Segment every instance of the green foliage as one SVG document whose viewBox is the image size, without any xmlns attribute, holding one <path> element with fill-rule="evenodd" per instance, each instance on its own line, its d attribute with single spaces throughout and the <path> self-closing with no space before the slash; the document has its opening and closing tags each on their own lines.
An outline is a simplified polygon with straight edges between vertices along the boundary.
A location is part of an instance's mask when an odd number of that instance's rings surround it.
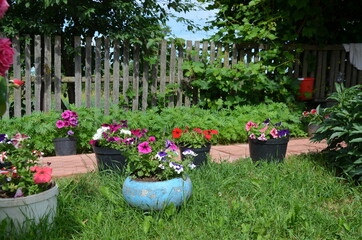
<svg viewBox="0 0 362 240">
<path fill-rule="evenodd" d="M 275 67 L 275 63 L 270 64 L 269 60 L 278 58 L 273 54 L 268 60 L 266 53 L 261 54 L 263 57 L 260 61 L 247 63 L 240 61 L 230 67 L 221 67 L 224 56 L 221 56 L 215 61 L 211 63 L 206 56 L 202 57 L 201 61 L 185 61 L 182 68 L 186 71 L 185 76 L 190 78 L 190 82 L 191 86 L 200 89 L 200 98 L 198 105 L 204 108 L 214 109 L 233 108 L 238 105 L 255 104 L 262 102 L 282 102 L 291 103 L 295 102 L 295 98 L 298 87 L 296 79 L 286 76 L 285 72 L 278 73 L 280 67 Z M 267 72 L 276 71 L 273 77 Z"/>
<path fill-rule="evenodd" d="M 109 115 L 104 115 L 103 109 L 70 106 L 69 110 L 76 111 L 79 117 L 79 123 L 77 131 L 77 153 L 88 152 L 92 151 L 89 142 L 100 126 L 105 123 L 110 124 L 114 121 L 127 120 L 130 129 L 146 128 L 153 135 L 157 138 L 167 137 L 172 138 L 171 133 L 175 127 L 183 127 L 187 126 L 192 129 L 194 128 L 213 129 L 220 131 L 217 138 L 217 144 L 228 144 L 246 142 L 247 138 L 245 131 L 245 124 L 252 119 L 258 122 L 264 121 L 266 117 L 283 121 L 283 126 L 291 131 L 291 137 L 306 136 L 300 123 L 299 112 L 290 111 L 285 103 L 273 103 L 267 104 L 236 106 L 234 110 L 223 109 L 219 110 L 207 110 L 196 107 L 190 107 L 162 108 L 164 109 L 153 108 L 146 111 L 127 111 L 121 110 L 116 106 L 112 106 Z M 3 120 L 0 126 L 0 133 L 14 134 L 18 132 L 26 134 L 31 137 L 38 150 L 45 152 L 46 156 L 54 154 L 54 147 L 51 141 L 57 137 L 57 130 L 55 124 L 59 117 L 61 112 L 52 111 L 48 113 L 37 112 L 31 115 L 7 120 Z"/>
<path fill-rule="evenodd" d="M 362 85 L 357 85 L 350 88 L 345 88 L 340 84 L 336 84 L 336 91 L 328 98 L 336 101 L 336 104 L 329 108 L 322 109 L 324 115 L 330 116 L 324 119 L 324 120 L 312 139 L 314 141 L 320 141 L 326 138 L 328 145 L 328 153 L 331 158 L 330 164 L 335 167 L 342 169 L 343 173 L 359 181 L 362 181 L 362 90 Z"/>
<path fill-rule="evenodd" d="M 219 29 L 218 33 L 215 35 L 215 39 L 226 41 L 240 40 L 243 41 L 252 41 L 257 38 L 272 43 L 278 42 L 283 44 L 288 43 L 333 44 L 339 44 L 347 42 L 361 42 L 362 40 L 360 33 L 362 29 L 361 20 L 359 13 L 362 9 L 359 0 L 342 1 L 338 0 L 323 1 L 305 0 L 291 0 L 287 1 L 283 0 L 253 0 L 235 1 L 213 0 L 199 0 L 197 1 L 209 3 L 207 9 L 212 10 L 219 10 L 216 14 L 216 19 L 210 22 L 210 28 L 214 27 Z"/>
<path fill-rule="evenodd" d="M 41 239 L 198 239 L 339 239 L 359 240 L 362 235 L 361 222 L 362 188 L 340 180 L 322 166 L 327 159 L 321 154 L 292 156 L 283 164 L 267 164 L 256 167 L 251 160 L 245 159 L 232 163 L 211 163 L 189 174 L 193 187 L 191 198 L 179 209 L 170 208 L 160 211 L 146 212 L 129 206 L 123 198 L 121 189 L 126 175 L 92 173 L 66 178 L 61 178 L 57 181 L 60 191 L 54 227 L 50 230 L 35 228 L 30 232 L 17 237 L 6 237 L 0 234 L 0 239 L 12 240 Z"/>
</svg>

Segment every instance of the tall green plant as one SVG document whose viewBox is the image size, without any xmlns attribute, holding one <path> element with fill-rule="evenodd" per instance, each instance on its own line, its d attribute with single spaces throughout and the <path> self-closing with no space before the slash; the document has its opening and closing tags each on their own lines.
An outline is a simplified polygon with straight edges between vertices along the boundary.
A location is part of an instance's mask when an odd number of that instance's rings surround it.
<svg viewBox="0 0 362 240">
<path fill-rule="evenodd" d="M 362 181 L 362 85 L 357 85 L 350 88 L 344 88 L 343 85 L 336 83 L 336 92 L 329 97 L 330 100 L 335 100 L 336 104 L 329 108 L 323 110 L 324 115 L 328 116 L 323 122 L 312 139 L 312 141 L 321 141 L 326 139 L 328 144 L 328 150 L 327 154 L 331 156 L 330 161 L 331 165 L 336 167 L 342 169 L 343 173 L 359 181 Z"/>
</svg>

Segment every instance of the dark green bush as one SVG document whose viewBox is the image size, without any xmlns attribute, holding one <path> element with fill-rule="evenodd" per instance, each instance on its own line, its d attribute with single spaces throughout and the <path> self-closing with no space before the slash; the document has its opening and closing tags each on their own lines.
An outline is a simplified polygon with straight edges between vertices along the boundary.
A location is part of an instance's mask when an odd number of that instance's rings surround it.
<svg viewBox="0 0 362 240">
<path fill-rule="evenodd" d="M 183 128 L 187 126 L 191 128 L 214 129 L 219 130 L 218 141 L 219 144 L 228 144 L 246 142 L 247 138 L 245 127 L 246 122 L 250 121 L 261 122 L 267 118 L 271 118 L 275 121 L 284 121 L 283 125 L 290 129 L 292 137 L 297 137 L 306 136 L 299 119 L 299 111 L 294 113 L 288 110 L 288 107 L 283 103 L 274 103 L 270 104 L 265 104 L 245 106 L 239 106 L 232 110 L 223 109 L 218 111 L 214 110 L 206 110 L 195 107 L 191 107 L 163 108 L 162 110 L 157 108 L 150 109 L 144 112 L 140 111 L 127 111 L 121 110 L 114 106 L 111 110 L 109 115 L 104 115 L 101 109 L 81 107 L 70 107 L 70 110 L 76 111 L 79 117 L 79 127 L 75 132 L 75 136 L 77 137 L 78 153 L 91 152 L 91 146 L 89 143 L 96 131 L 103 123 L 112 123 L 113 121 L 128 120 L 130 128 L 147 128 L 151 134 L 157 137 L 165 136 L 171 138 L 171 132 L 173 128 L 178 127 Z M 48 113 L 35 113 L 31 115 L 2 121 L 0 128 L 0 133 L 6 133 L 10 135 L 20 132 L 29 135 L 32 139 L 38 150 L 44 151 L 48 155 L 54 155 L 54 149 L 52 140 L 57 137 L 57 133 L 55 123 L 60 117 L 61 112 L 52 111 Z"/>
<path fill-rule="evenodd" d="M 328 144 L 327 153 L 330 157 L 330 162 L 332 166 L 342 170 L 343 173 L 359 181 L 362 181 L 362 85 L 358 85 L 350 88 L 344 88 L 343 85 L 336 84 L 336 93 L 333 94 L 328 98 L 336 101 L 336 104 L 329 108 L 322 109 L 323 115 L 330 116 L 324 120 L 312 139 L 314 141 L 320 141 L 326 139 Z"/>
</svg>

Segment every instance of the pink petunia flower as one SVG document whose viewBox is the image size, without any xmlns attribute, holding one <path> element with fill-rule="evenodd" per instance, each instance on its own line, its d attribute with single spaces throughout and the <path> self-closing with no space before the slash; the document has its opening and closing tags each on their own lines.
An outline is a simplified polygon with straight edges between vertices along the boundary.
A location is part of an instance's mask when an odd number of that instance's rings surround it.
<svg viewBox="0 0 362 240">
<path fill-rule="evenodd" d="M 36 173 L 33 175 L 34 183 L 38 184 L 41 183 L 46 183 L 51 181 L 52 168 L 44 167 L 39 167 L 36 169 Z"/>
<path fill-rule="evenodd" d="M 0 18 L 3 18 L 5 14 L 6 10 L 7 11 L 9 7 L 9 5 L 6 0 L 0 0 Z"/>
<path fill-rule="evenodd" d="M 13 144 L 15 148 L 20 148 L 22 147 L 21 142 L 25 140 L 26 139 L 30 138 L 30 137 L 24 134 L 18 133 L 11 139 Z"/>
<path fill-rule="evenodd" d="M 68 111 L 64 111 L 61 115 L 61 117 L 65 120 L 69 120 L 70 116 L 71 116 L 70 113 L 72 111 L 66 110 Z"/>
<path fill-rule="evenodd" d="M 61 128 L 65 127 L 65 122 L 61 120 L 58 120 L 56 123 L 57 128 Z"/>
<path fill-rule="evenodd" d="M 278 138 L 279 136 L 277 129 L 273 128 L 272 129 L 270 132 L 270 134 L 271 134 L 273 138 Z"/>
<path fill-rule="evenodd" d="M 254 134 L 250 134 L 249 137 L 251 139 L 256 139 L 256 135 Z"/>
<path fill-rule="evenodd" d="M 10 39 L 4 38 L 2 39 L 0 39 L 0 75 L 4 77 L 5 77 L 5 73 L 10 67 L 13 62 L 14 49 L 11 47 L 11 43 Z"/>
<path fill-rule="evenodd" d="M 267 126 L 263 128 L 259 131 L 261 132 L 265 132 L 268 128 L 268 126 Z"/>
<path fill-rule="evenodd" d="M 142 142 L 144 143 L 140 143 L 138 146 L 138 150 L 140 153 L 144 153 L 146 154 L 152 152 L 152 148 L 150 147 L 148 142 Z"/>
<path fill-rule="evenodd" d="M 156 138 L 152 136 L 150 137 L 149 138 L 150 143 L 151 142 L 155 142 L 156 140 Z"/>
<path fill-rule="evenodd" d="M 257 124 L 252 122 L 253 121 L 249 121 L 248 123 L 247 121 L 246 127 L 245 125 L 246 131 L 250 131 L 251 127 L 255 127 L 258 128 L 258 125 Z"/>
<path fill-rule="evenodd" d="M 260 137 L 257 138 L 258 140 L 263 141 L 267 141 L 267 138 L 266 138 L 264 133 L 262 133 Z"/>
</svg>

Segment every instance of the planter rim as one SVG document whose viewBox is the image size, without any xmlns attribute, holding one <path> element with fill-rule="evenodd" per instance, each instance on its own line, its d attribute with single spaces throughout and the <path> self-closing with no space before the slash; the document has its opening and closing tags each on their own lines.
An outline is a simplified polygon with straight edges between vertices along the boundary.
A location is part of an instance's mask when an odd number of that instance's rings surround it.
<svg viewBox="0 0 362 240">
<path fill-rule="evenodd" d="M 146 184 L 163 183 L 167 183 L 175 181 L 186 181 L 191 178 L 187 175 L 186 174 L 186 178 L 185 180 L 181 177 L 176 177 L 171 179 L 159 181 L 148 182 L 144 181 L 137 181 L 136 179 L 132 178 L 129 176 L 125 179 L 125 181 L 134 182 L 134 184 Z"/>
<path fill-rule="evenodd" d="M 76 137 L 65 137 L 63 138 L 55 138 L 54 137 L 53 142 L 64 141 L 76 141 Z"/>
<path fill-rule="evenodd" d="M 289 137 L 285 138 L 271 139 L 269 139 L 266 141 L 260 141 L 262 140 L 248 138 L 248 141 L 251 142 L 259 144 L 283 144 L 288 142 L 289 141 Z"/>
<path fill-rule="evenodd" d="M 30 204 L 48 199 L 53 196 L 59 194 L 59 189 L 57 184 L 55 182 L 54 186 L 47 190 L 40 193 L 18 198 L 0 198 L 0 208 L 3 207 L 13 207 L 25 205 Z"/>
</svg>

